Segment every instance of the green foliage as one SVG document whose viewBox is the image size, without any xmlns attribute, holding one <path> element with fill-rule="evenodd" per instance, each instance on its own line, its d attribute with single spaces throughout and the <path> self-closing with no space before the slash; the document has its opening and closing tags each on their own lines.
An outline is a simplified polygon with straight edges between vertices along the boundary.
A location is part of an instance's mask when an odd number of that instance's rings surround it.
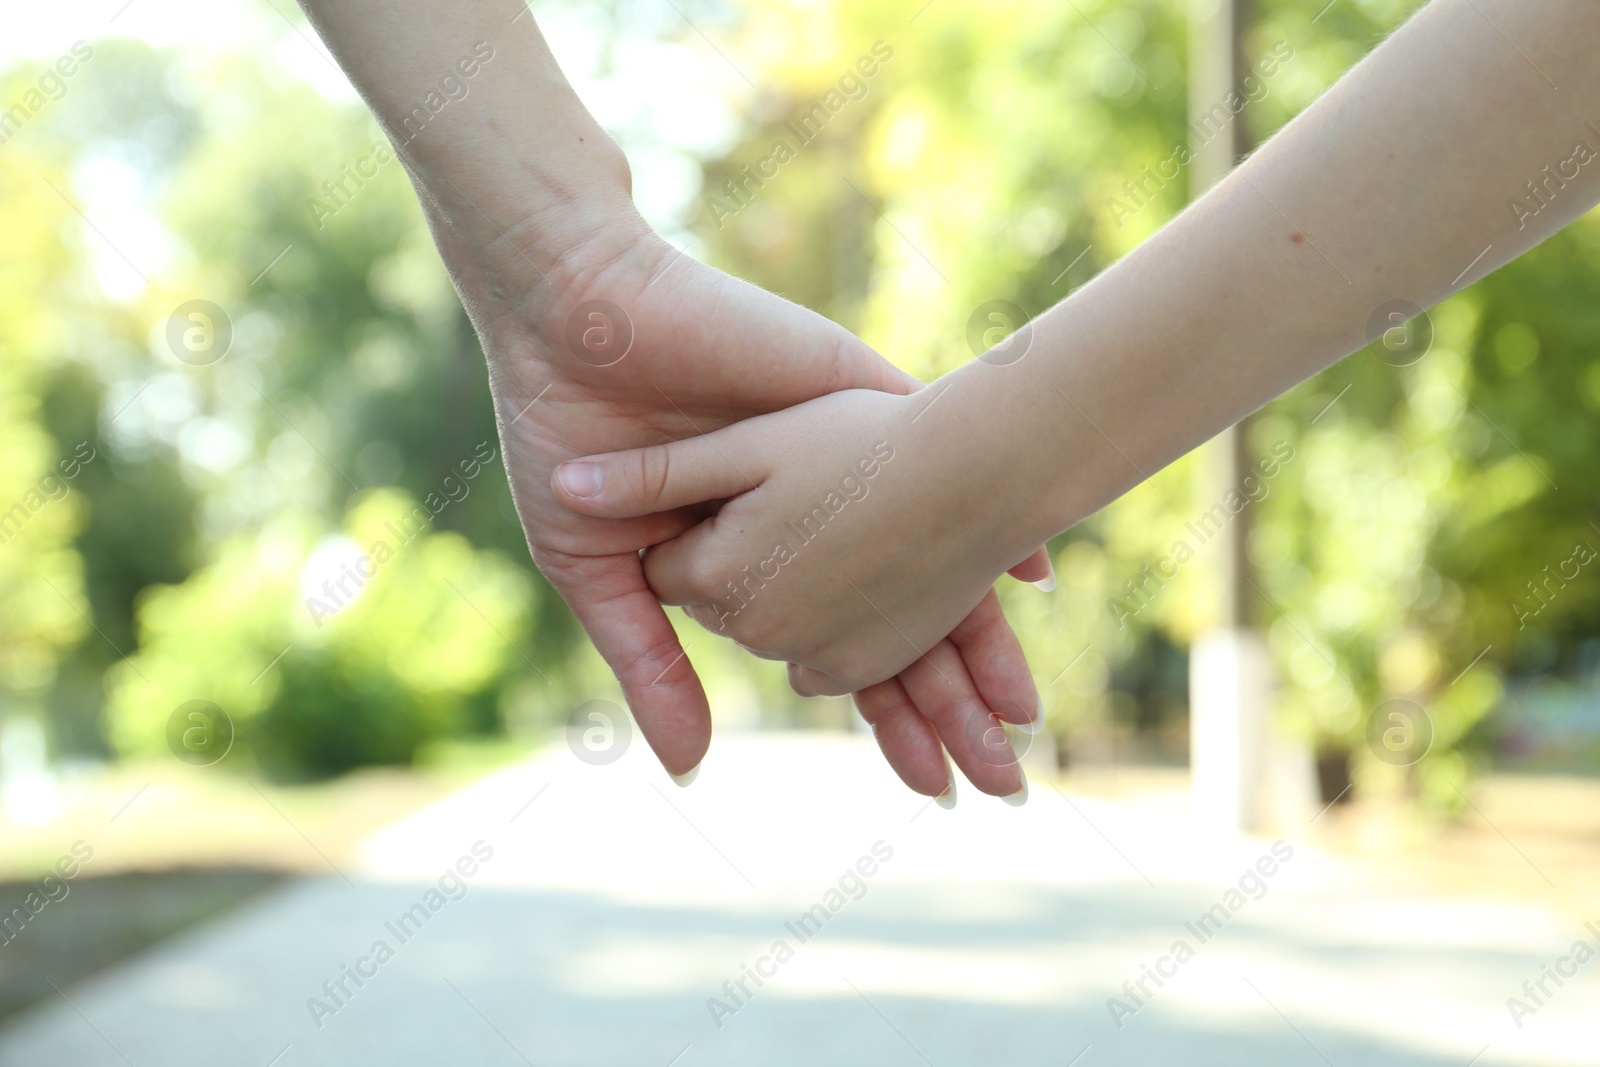
<svg viewBox="0 0 1600 1067">
<path fill-rule="evenodd" d="M 55 681 L 60 659 L 86 632 L 82 560 L 71 544 L 84 519 L 84 500 L 66 474 L 75 442 L 57 442 L 43 426 L 39 395 L 46 368 L 43 353 L 59 341 L 64 324 L 48 310 L 71 267 L 71 254 L 62 234 L 71 210 L 51 189 L 64 175 L 47 161 L 17 155 L 0 172 L 0 272 L 0 689 L 31 701 L 45 694 Z M 28 81 L 26 71 L 21 78 L 7 79 L 6 88 Z"/>
<path fill-rule="evenodd" d="M 110 671 L 110 728 L 119 752 L 157 755 L 165 748 L 167 719 L 183 702 L 210 699 L 236 722 L 242 756 L 277 774 L 333 774 L 363 764 L 408 762 L 421 744 L 462 732 L 481 719 L 477 705 L 495 694 L 521 658 L 532 591 L 527 574 L 495 552 L 476 550 L 456 533 L 428 531 L 427 510 L 399 492 L 384 490 L 363 497 L 347 515 L 340 537 L 304 515 L 282 515 L 256 533 L 236 535 L 219 547 L 214 560 L 177 585 L 147 589 L 138 609 L 140 651 Z"/>
<path fill-rule="evenodd" d="M 578 629 L 530 566 L 498 459 L 482 361 L 400 166 L 358 102 L 334 105 L 260 56 L 178 57 L 132 41 L 103 41 L 61 98 L 4 147 L 0 216 L 8 239 L 0 248 L 0 501 L 19 500 L 82 441 L 96 457 L 0 551 L 0 688 L 46 709 L 59 751 L 162 753 L 166 716 L 187 699 L 213 699 L 240 722 L 239 759 L 288 776 L 332 774 L 365 762 L 404 762 L 426 741 L 499 728 L 512 692 L 519 723 L 539 725 L 559 716 L 577 692 L 610 691 L 578 648 Z M 316 628 L 294 578 L 331 530 L 357 530 L 401 498 L 425 502 L 427 526 L 353 606 Z M 193 367 L 168 350 L 165 320 L 180 303 L 199 298 L 219 304 L 232 327 L 233 345 L 219 362 Z M 112 209 L 146 219 L 144 234 L 85 225 L 76 210 L 98 220 Z M 250 681 L 289 644 L 294 649 L 254 686 Z M 37 75 L 24 68 L 10 75 L 24 85 Z"/>
</svg>

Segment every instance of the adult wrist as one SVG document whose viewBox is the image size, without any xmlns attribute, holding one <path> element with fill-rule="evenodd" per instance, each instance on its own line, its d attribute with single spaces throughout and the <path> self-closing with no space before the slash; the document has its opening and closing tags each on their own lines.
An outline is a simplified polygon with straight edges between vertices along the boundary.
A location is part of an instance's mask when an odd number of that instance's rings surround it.
<svg viewBox="0 0 1600 1067">
<path fill-rule="evenodd" d="M 631 172 L 625 156 L 610 138 L 596 128 L 601 143 L 582 153 L 567 152 L 557 159 L 500 153 L 463 160 L 460 156 L 411 164 L 415 182 L 433 210 L 475 255 L 510 274 L 533 271 L 548 275 L 560 270 L 564 261 L 593 247 L 635 241 L 650 228 L 639 217 L 631 195 Z"/>
</svg>

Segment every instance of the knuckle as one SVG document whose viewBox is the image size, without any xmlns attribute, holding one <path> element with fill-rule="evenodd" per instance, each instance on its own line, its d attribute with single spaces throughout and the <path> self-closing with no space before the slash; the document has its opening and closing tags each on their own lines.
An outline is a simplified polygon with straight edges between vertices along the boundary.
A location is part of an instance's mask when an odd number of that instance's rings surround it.
<svg viewBox="0 0 1600 1067">
<path fill-rule="evenodd" d="M 771 651 L 764 625 L 753 617 L 753 613 L 747 608 L 740 608 L 736 606 L 724 618 L 724 632 L 748 652 L 761 658 L 771 658 Z"/>
<path fill-rule="evenodd" d="M 828 678 L 822 671 L 790 662 L 788 669 L 788 680 L 792 690 L 803 697 L 812 697 L 830 694 L 831 689 Z"/>
<path fill-rule="evenodd" d="M 719 562 L 708 557 L 706 553 L 689 553 L 683 562 L 682 576 L 687 589 L 696 596 L 716 604 L 724 604 L 729 612 L 738 613 L 745 603 L 737 594 L 735 585 L 727 576 Z"/>
<path fill-rule="evenodd" d="M 754 607 L 744 613 L 739 641 L 755 654 L 763 658 L 778 660 L 805 660 L 796 651 L 797 646 L 791 627 L 782 613 L 760 610 Z"/>
<path fill-rule="evenodd" d="M 669 482 L 670 462 L 668 449 L 661 445 L 653 445 L 634 453 L 632 479 L 639 492 L 641 501 L 652 508 L 658 505 L 664 497 Z"/>
<path fill-rule="evenodd" d="M 787 669 L 787 680 L 791 690 L 800 696 L 805 697 L 810 695 L 810 689 L 805 683 L 804 669 L 790 662 Z"/>
<path fill-rule="evenodd" d="M 724 611 L 714 604 L 691 603 L 683 606 L 684 614 L 692 621 L 714 634 L 724 637 L 732 637 L 727 624 L 729 622 Z"/>
<path fill-rule="evenodd" d="M 668 681 L 667 677 L 684 657 L 684 650 L 674 636 L 660 640 L 644 648 L 620 674 L 626 690 L 648 689 Z"/>
</svg>

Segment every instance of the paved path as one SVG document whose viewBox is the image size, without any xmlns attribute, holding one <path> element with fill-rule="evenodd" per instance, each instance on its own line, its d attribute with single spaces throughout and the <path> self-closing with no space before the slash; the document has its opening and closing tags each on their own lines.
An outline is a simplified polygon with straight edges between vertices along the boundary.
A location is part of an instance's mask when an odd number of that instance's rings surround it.
<svg viewBox="0 0 1600 1067">
<path fill-rule="evenodd" d="M 840 1065 L 1338 1065 L 1599 1064 L 1600 961 L 1591 964 L 1516 1029 L 1505 1003 L 1586 931 L 1538 909 L 1419 900 L 1299 844 L 1209 841 L 1189 828 L 1181 797 L 1110 802 L 1038 787 L 1022 810 L 965 791 L 953 813 L 927 805 L 894 783 L 867 740 L 833 735 L 720 736 L 698 782 L 680 791 L 635 747 L 617 764 L 585 767 L 563 747 L 486 779 L 376 836 L 357 865 L 291 886 L 36 1007 L 0 1036 L 2 1067 L 308 1067 L 312 1065 L 638 1065 L 644 1067 Z M 1154 983 L 1144 965 L 1171 975 Z"/>
</svg>

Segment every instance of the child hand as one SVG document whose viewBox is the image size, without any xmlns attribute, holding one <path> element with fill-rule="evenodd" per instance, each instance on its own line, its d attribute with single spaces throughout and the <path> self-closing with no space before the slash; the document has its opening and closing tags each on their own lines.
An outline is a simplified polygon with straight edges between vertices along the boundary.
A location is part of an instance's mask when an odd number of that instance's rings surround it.
<svg viewBox="0 0 1600 1067">
<path fill-rule="evenodd" d="M 663 603 L 682 605 L 703 626 L 732 638 L 759 656 L 790 661 L 791 685 L 804 695 L 838 694 L 864 688 L 900 673 L 911 697 L 928 715 L 952 755 L 980 789 L 1008 796 L 1021 775 L 1009 766 L 997 770 L 981 750 L 990 711 L 961 672 L 943 670 L 937 650 L 943 637 L 966 637 L 959 624 L 978 608 L 996 610 L 991 584 L 1032 550 L 1007 533 L 1005 497 L 974 509 L 978 486 L 993 477 L 984 463 L 948 454 L 952 436 L 948 420 L 919 420 L 932 390 L 911 396 L 851 389 L 678 442 L 577 460 L 558 467 L 551 485 L 559 503 L 588 516 L 618 519 L 667 511 L 710 500 L 728 500 L 712 518 L 645 553 L 645 576 Z M 1036 706 L 992 707 L 1005 720 L 1023 725 L 1036 721 Z"/>
</svg>

